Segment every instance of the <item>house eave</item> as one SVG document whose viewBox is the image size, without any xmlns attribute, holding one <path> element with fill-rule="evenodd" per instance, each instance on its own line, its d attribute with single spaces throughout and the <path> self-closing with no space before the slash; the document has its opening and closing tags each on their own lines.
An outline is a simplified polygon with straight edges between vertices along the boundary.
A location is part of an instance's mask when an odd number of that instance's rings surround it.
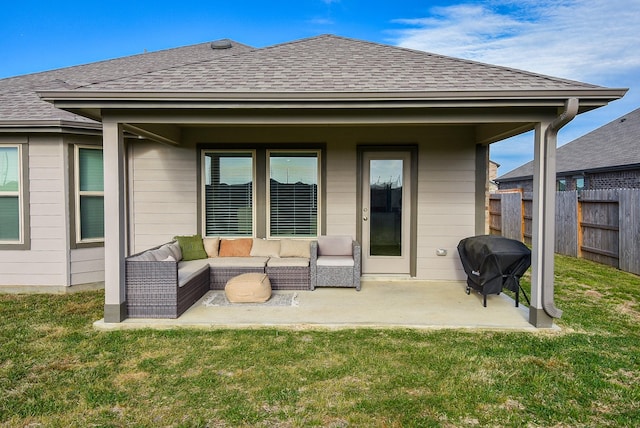
<svg viewBox="0 0 640 428">
<path fill-rule="evenodd" d="M 103 109 L 149 108 L 267 108 L 271 107 L 284 108 L 362 108 L 360 109 L 423 107 L 494 107 L 519 106 L 562 107 L 567 98 L 579 98 L 581 107 L 584 111 L 604 105 L 623 96 L 628 89 L 592 88 L 579 89 L 537 90 L 477 90 L 382 92 L 152 92 L 55 91 L 42 91 L 38 93 L 43 100 L 53 103 L 57 108 L 89 111 Z"/>
<path fill-rule="evenodd" d="M 66 133 L 89 135 L 100 135 L 103 126 L 98 122 L 93 123 L 76 121 L 60 120 L 0 120 L 0 134 L 7 134 L 28 133 L 41 134 L 68 134 Z"/>
<path fill-rule="evenodd" d="M 616 172 L 634 170 L 640 169 L 640 163 L 635 163 L 631 164 L 596 167 L 571 170 L 556 171 L 556 176 L 560 177 L 577 176 L 585 174 L 594 174 L 606 172 Z M 529 180 L 533 180 L 533 175 L 530 174 L 516 177 L 502 178 L 497 178 L 493 181 L 497 183 L 505 183 Z"/>
</svg>

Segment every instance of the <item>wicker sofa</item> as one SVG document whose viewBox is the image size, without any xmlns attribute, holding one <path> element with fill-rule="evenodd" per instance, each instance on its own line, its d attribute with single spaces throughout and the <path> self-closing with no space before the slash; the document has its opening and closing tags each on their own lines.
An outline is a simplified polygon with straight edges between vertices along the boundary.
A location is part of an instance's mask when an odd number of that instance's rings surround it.
<svg viewBox="0 0 640 428">
<path fill-rule="evenodd" d="M 272 290 L 311 290 L 310 269 L 311 250 L 314 242 L 306 241 L 307 250 L 302 254 L 298 254 L 303 241 L 287 242 L 288 246 L 284 248 L 285 241 L 283 240 L 283 252 L 275 254 L 273 247 L 247 255 L 227 257 L 218 256 L 192 260 L 183 260 L 178 243 L 174 241 L 133 255 L 125 259 L 125 284 L 128 316 L 132 318 L 177 318 L 209 290 L 222 290 L 228 280 L 240 274 L 254 272 L 266 273 L 270 278 Z M 253 241 L 261 245 L 263 241 Z M 291 247 L 298 250 L 292 252 Z M 219 245 L 226 243 L 221 240 Z"/>
</svg>

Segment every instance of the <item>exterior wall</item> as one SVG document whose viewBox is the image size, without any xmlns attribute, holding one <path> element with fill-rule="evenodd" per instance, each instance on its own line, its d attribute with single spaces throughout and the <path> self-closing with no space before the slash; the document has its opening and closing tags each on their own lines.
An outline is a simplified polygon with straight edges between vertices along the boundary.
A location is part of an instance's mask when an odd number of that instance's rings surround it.
<svg viewBox="0 0 640 428">
<path fill-rule="evenodd" d="M 590 173 L 586 172 L 580 177 L 584 177 L 584 190 L 591 190 L 629 188 L 640 188 L 640 169 L 633 170 L 600 172 L 596 173 Z M 532 179 L 527 180 L 523 179 L 518 181 L 501 182 L 499 185 L 499 190 L 516 189 L 523 189 L 524 192 L 533 192 L 533 183 Z M 566 180 L 566 186 L 565 190 L 569 191 L 576 190 L 576 175 L 569 175 L 565 176 L 559 173 L 556 178 Z"/>
<path fill-rule="evenodd" d="M 523 192 L 533 192 L 533 180 L 532 179 L 528 180 L 524 180 L 504 182 L 499 182 L 498 189 L 499 187 L 499 191 L 504 190 L 522 189 Z"/>
<path fill-rule="evenodd" d="M 489 184 L 488 182 L 489 192 L 493 193 L 497 191 L 498 187 L 494 180 L 497 178 L 499 165 L 495 162 L 491 161 L 489 161 Z"/>
<path fill-rule="evenodd" d="M 69 262 L 68 203 L 67 194 L 68 184 L 66 147 L 60 136 L 31 136 L 29 140 L 29 150 L 28 165 L 22 165 L 29 168 L 28 198 L 25 202 L 29 205 L 30 219 L 30 250 L 0 250 L 0 286 L 6 287 L 19 286 L 29 286 L 44 287 L 69 285 Z"/>
<path fill-rule="evenodd" d="M 193 147 L 173 147 L 152 142 L 136 141 L 129 144 L 129 177 L 130 199 L 129 203 L 131 216 L 130 221 L 130 231 L 132 238 L 129 246 L 131 254 L 170 241 L 175 235 L 187 235 L 197 233 L 197 214 L 198 156 Z"/>
<path fill-rule="evenodd" d="M 72 285 L 100 283 L 104 281 L 104 248 L 100 245 L 88 248 L 72 248 L 73 224 L 73 215 L 71 205 L 73 180 L 71 170 L 69 151 L 73 149 L 73 144 L 95 144 L 101 141 L 98 137 L 63 136 L 28 136 L 28 160 L 26 166 L 29 170 L 28 191 L 25 195 L 29 211 L 29 249 L 23 250 L 0 249 L 0 288 L 15 291 L 26 290 L 61 291 Z M 11 138 L 3 137 L 2 142 L 12 143 Z"/>
<path fill-rule="evenodd" d="M 593 173 L 585 174 L 585 189 L 591 190 L 620 188 L 640 188 L 640 169 L 634 169 L 636 170 L 620 171 L 616 171 L 597 173 Z"/>
<path fill-rule="evenodd" d="M 412 144 L 418 146 L 417 256 L 417 278 L 428 280 L 460 280 L 465 278 L 456 248 L 461 238 L 474 235 L 476 215 L 475 197 L 476 157 L 473 128 L 469 127 L 431 127 L 380 128 L 270 128 L 266 131 L 259 128 L 226 128 L 189 130 L 184 135 L 184 146 L 176 147 L 141 141 L 132 142 L 129 149 L 130 195 L 130 253 L 137 252 L 170 240 L 174 235 L 198 233 L 198 199 L 197 191 L 199 154 L 196 149 L 197 143 L 230 144 L 270 144 L 319 143 L 326 144 L 325 156 L 326 166 L 324 177 L 325 229 L 322 233 L 356 236 L 359 217 L 357 211 L 357 149 L 358 145 Z M 447 256 L 436 256 L 436 249 L 447 249 Z"/>
<path fill-rule="evenodd" d="M 99 247 L 72 249 L 70 253 L 70 285 L 74 286 L 77 285 L 104 282 L 104 246 Z"/>
<path fill-rule="evenodd" d="M 431 280 L 461 280 L 466 278 L 457 251 L 457 245 L 462 238 L 475 235 L 475 146 L 473 142 L 473 131 L 469 128 L 454 128 L 452 129 L 432 130 L 425 136 L 420 146 L 419 160 L 418 203 L 418 229 L 417 278 Z M 435 251 L 440 248 L 447 250 L 447 256 L 437 256 Z"/>
<path fill-rule="evenodd" d="M 357 212 L 357 159 L 356 144 L 353 140 L 328 143 L 326 155 L 327 159 L 326 184 L 326 230 L 324 234 L 331 235 L 349 235 L 355 237 L 357 228 L 356 221 L 358 217 Z"/>
</svg>

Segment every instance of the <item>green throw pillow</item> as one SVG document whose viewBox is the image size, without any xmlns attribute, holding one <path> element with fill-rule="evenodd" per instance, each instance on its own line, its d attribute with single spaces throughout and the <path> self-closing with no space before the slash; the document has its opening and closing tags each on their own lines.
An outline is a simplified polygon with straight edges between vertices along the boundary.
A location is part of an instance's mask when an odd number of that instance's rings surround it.
<svg viewBox="0 0 640 428">
<path fill-rule="evenodd" d="M 191 260 L 202 259 L 206 259 L 208 256 L 204 248 L 203 241 L 201 235 L 197 234 L 192 236 L 175 236 L 174 238 L 179 244 L 182 254 L 182 260 L 186 261 Z"/>
</svg>

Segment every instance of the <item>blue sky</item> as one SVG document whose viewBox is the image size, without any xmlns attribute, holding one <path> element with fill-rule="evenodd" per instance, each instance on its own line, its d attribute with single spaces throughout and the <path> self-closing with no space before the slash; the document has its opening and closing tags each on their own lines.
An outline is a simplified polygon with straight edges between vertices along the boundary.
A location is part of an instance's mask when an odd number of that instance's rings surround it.
<svg viewBox="0 0 640 428">
<path fill-rule="evenodd" d="M 626 97 L 603 108 L 580 116 L 560 131 L 559 144 L 564 144 L 640 106 L 640 0 L 490 0 L 486 1 L 350 0 L 195 1 L 74 1 L 23 0 L 3 3 L 0 21 L 0 78 L 46 70 L 128 55 L 227 38 L 258 47 L 326 33 L 362 39 L 516 68 L 616 88 L 631 88 Z M 532 159 L 533 138 L 530 133 L 491 146 L 491 158 L 501 164 L 500 175 Z"/>
</svg>

